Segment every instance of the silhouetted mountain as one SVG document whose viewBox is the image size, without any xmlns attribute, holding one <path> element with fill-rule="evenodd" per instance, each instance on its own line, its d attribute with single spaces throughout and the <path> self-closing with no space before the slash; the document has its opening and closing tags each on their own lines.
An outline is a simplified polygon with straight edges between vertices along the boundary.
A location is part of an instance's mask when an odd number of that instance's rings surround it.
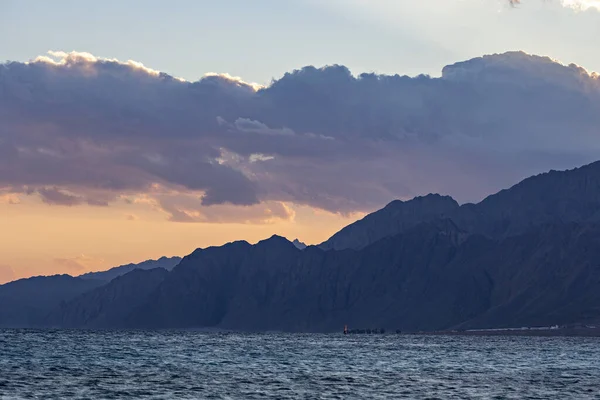
<svg viewBox="0 0 600 400">
<path fill-rule="evenodd" d="M 344 228 L 319 246 L 324 249 L 362 248 L 384 237 L 401 233 L 419 223 L 431 221 L 438 218 L 451 218 L 462 228 L 471 233 L 480 233 L 496 239 L 522 233 L 542 224 L 568 222 L 600 222 L 600 161 L 576 169 L 565 171 L 553 171 L 528 178 L 511 188 L 490 196 L 477 204 L 466 204 L 460 206 L 448 196 L 430 195 L 405 202 L 397 200 L 392 202 L 385 207 Z"/>
<path fill-rule="evenodd" d="M 476 263 L 483 267 L 490 279 L 491 287 L 489 298 L 489 307 L 485 312 L 473 319 L 463 322 L 460 327 L 501 327 L 546 326 L 557 324 L 600 322 L 600 224 L 557 223 L 544 225 L 521 235 L 506 238 L 492 248 L 478 261 L 474 259 L 470 263 Z"/>
<path fill-rule="evenodd" d="M 47 314 L 61 303 L 70 300 L 79 295 L 105 283 L 97 280 L 86 280 L 65 275 L 42 276 L 14 281 L 0 286 L 0 327 L 31 327 L 41 325 Z"/>
<path fill-rule="evenodd" d="M 199 250 L 188 256 L 150 293 L 143 291 L 144 302 L 115 301 L 114 291 L 95 290 L 94 301 L 75 300 L 66 309 L 77 309 L 79 315 L 94 315 L 89 309 L 107 310 L 102 321 L 84 320 L 83 326 L 146 328 L 182 328 L 215 327 L 238 330 L 335 331 L 345 324 L 356 327 L 380 327 L 412 331 L 445 329 L 455 327 L 508 327 L 526 325 L 545 325 L 600 321 L 600 225 L 559 224 L 542 226 L 529 233 L 498 240 L 479 235 L 468 235 L 448 219 L 420 224 L 399 235 L 383 239 L 361 250 L 325 251 L 314 246 L 301 251 L 283 238 L 275 237 L 252 246 L 245 242 L 237 242 L 225 246 Z M 131 288 L 138 282 L 139 278 L 131 279 Z"/>
<path fill-rule="evenodd" d="M 130 272 L 116 278 L 106 285 L 99 287 L 79 296 L 67 303 L 62 303 L 58 310 L 52 313 L 44 323 L 48 325 L 60 327 L 84 327 L 88 328 L 115 327 L 126 323 L 131 310 L 148 300 L 148 297 L 164 279 L 168 273 L 166 269 L 160 268 L 146 270 L 142 269 L 135 269 Z"/>
<path fill-rule="evenodd" d="M 149 269 L 162 268 L 168 270 L 172 269 L 181 261 L 181 257 L 162 257 L 157 260 L 149 260 L 135 264 L 132 263 L 112 268 L 106 271 L 94 272 L 87 273 L 80 276 L 79 277 L 83 279 L 90 279 L 101 280 L 108 282 L 119 276 L 121 276 L 136 269 L 149 270 Z"/>
<path fill-rule="evenodd" d="M 574 222 L 600 222 L 600 161 L 578 168 L 565 171 L 552 171 L 528 178 L 511 188 L 490 196 L 477 204 L 464 204 L 452 217 L 458 225 L 469 231 L 500 238 L 522 233 L 542 224 Z"/>
<path fill-rule="evenodd" d="M 56 309 L 62 302 L 67 302 L 82 294 L 105 284 L 115 278 L 137 269 L 144 270 L 158 267 L 170 270 L 180 262 L 180 257 L 163 257 L 157 260 L 150 260 L 137 264 L 129 264 L 113 268 L 107 271 L 88 273 L 75 278 L 68 275 L 40 276 L 11 282 L 0 286 L 0 327 L 33 327 L 47 324 L 47 317 L 49 312 Z M 135 287 L 131 292 L 136 293 L 140 288 Z"/>
<path fill-rule="evenodd" d="M 296 248 L 297 248 L 301 250 L 305 249 L 307 246 L 306 244 L 302 242 L 297 239 L 294 239 L 292 242 Z"/>
<path fill-rule="evenodd" d="M 385 237 L 395 235 L 413 227 L 420 223 L 446 217 L 459 208 L 458 202 L 448 196 L 441 196 L 434 193 L 423 197 L 418 197 L 405 202 L 398 200 L 393 201 L 383 208 L 344 228 L 318 247 L 326 250 L 331 249 L 339 250 L 348 248 L 360 249 Z"/>
</svg>

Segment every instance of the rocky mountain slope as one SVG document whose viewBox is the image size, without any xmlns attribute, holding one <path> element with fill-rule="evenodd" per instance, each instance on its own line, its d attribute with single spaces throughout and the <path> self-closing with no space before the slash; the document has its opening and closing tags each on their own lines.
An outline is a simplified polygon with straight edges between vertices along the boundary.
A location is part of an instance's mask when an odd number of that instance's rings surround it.
<svg viewBox="0 0 600 400">
<path fill-rule="evenodd" d="M 80 327 L 93 328 L 112 327 L 123 325 L 126 321 L 130 310 L 138 305 L 148 301 L 148 297 L 167 276 L 168 271 L 162 268 L 149 269 L 136 269 L 122 276 L 117 277 L 108 284 L 94 289 L 78 296 L 66 304 L 62 304 L 45 319 L 44 324 L 49 326 L 64 327 Z"/>
</svg>

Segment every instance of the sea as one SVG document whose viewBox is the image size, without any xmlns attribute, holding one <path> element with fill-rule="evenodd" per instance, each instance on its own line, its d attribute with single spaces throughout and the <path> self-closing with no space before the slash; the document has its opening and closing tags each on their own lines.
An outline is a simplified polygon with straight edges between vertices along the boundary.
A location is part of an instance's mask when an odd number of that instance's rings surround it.
<svg viewBox="0 0 600 400">
<path fill-rule="evenodd" d="M 259 334 L 213 333 L 189 331 L 95 331 L 73 330 L 0 330 L 0 399 L 405 399 L 600 399 L 600 339 L 576 337 L 462 336 L 396 335 L 289 334 L 271 333 Z"/>
</svg>

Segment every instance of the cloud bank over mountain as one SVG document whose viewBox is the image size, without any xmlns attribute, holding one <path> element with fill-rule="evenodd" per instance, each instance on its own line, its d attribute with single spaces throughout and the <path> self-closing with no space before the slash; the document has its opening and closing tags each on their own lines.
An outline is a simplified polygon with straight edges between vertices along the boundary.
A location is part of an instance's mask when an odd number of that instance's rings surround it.
<svg viewBox="0 0 600 400">
<path fill-rule="evenodd" d="M 431 192 L 449 194 L 461 201 L 475 201 L 526 176 L 552 168 L 570 168 L 600 158 L 600 78 L 577 65 L 563 65 L 553 59 L 516 52 L 487 56 L 445 67 L 441 78 L 376 75 L 372 73 L 354 75 L 344 66 L 307 67 L 288 73 L 264 87 L 224 74 L 210 74 L 195 82 L 185 81 L 134 62 L 103 59 L 84 53 L 52 52 L 27 63 L 11 62 L 0 65 L 0 198 L 16 203 L 22 196 L 36 196 L 51 206 L 109 206 L 117 202 L 147 203 L 167 213 L 169 220 L 187 222 L 239 222 L 256 223 L 294 219 L 293 203 L 341 213 L 373 210 L 395 198 L 407 198 Z"/>
</svg>

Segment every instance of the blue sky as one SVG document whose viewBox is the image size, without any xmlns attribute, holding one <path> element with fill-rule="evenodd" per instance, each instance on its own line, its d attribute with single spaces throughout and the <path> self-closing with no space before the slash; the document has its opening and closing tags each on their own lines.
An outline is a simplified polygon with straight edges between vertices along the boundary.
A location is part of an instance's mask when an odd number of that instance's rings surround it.
<svg viewBox="0 0 600 400">
<path fill-rule="evenodd" d="M 99 56 L 124 60 L 133 59 L 153 68 L 194 81 L 207 72 L 224 72 L 263 84 L 293 69 L 308 65 L 345 64 L 355 73 L 369 71 L 415 75 L 421 73 L 438 75 L 444 65 L 485 54 L 515 50 L 550 56 L 568 63 L 573 62 L 592 70 L 600 71 L 600 56 L 596 46 L 600 33 L 600 14 L 594 7 L 581 12 L 561 5 L 561 1 L 525 0 L 517 8 L 510 8 L 504 0 L 257 0 L 182 0 L 170 3 L 154 0 L 139 2 L 109 0 L 101 1 L 58 1 L 2 0 L 0 4 L 0 60 L 26 61 L 49 50 L 84 51 Z"/>
</svg>

